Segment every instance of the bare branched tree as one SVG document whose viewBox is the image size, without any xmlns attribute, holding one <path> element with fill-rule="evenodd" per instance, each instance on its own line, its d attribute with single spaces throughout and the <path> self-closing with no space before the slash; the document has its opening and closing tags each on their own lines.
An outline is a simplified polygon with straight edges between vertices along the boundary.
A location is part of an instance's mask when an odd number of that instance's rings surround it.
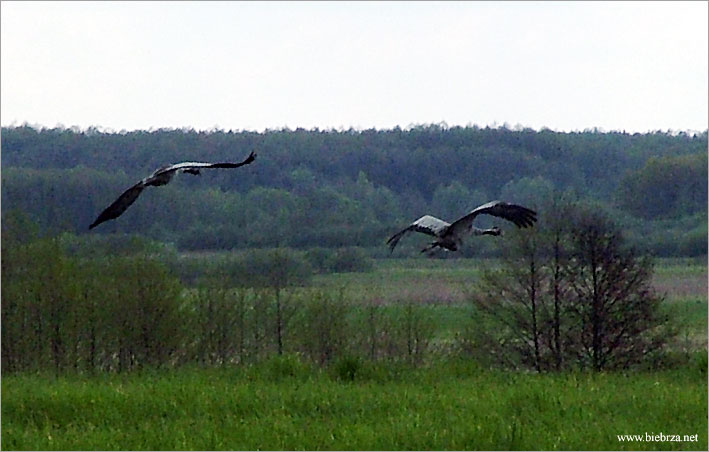
<svg viewBox="0 0 709 452">
<path fill-rule="evenodd" d="M 500 268 L 486 271 L 481 279 L 473 299 L 479 315 L 480 329 L 475 338 L 498 363 L 512 367 L 527 366 L 539 371 L 558 370 L 571 366 L 596 370 L 625 367 L 638 362 L 649 353 L 660 349 L 670 333 L 660 312 L 661 298 L 651 289 L 652 262 L 625 246 L 621 231 L 611 220 L 596 209 L 575 207 L 572 203 L 554 203 L 549 206 L 551 221 L 542 221 L 538 229 L 517 232 L 504 245 Z"/>
<path fill-rule="evenodd" d="M 569 307 L 577 332 L 575 336 L 575 352 L 580 364 L 598 370 L 609 368 L 626 367 L 662 345 L 666 339 L 662 326 L 665 322 L 660 313 L 662 298 L 656 295 L 650 285 L 653 266 L 648 258 L 638 256 L 634 250 L 625 247 L 621 231 L 606 217 L 594 210 L 586 209 L 578 212 L 571 231 L 572 253 L 566 268 L 571 290 Z"/>
<path fill-rule="evenodd" d="M 548 322 L 542 317 L 547 310 L 542 309 L 544 285 L 547 271 L 542 264 L 541 249 L 537 229 L 531 229 L 527 231 L 515 231 L 509 241 L 504 245 L 500 268 L 487 271 L 482 276 L 478 292 L 474 299 L 477 309 L 492 321 L 493 329 L 485 333 L 495 338 L 485 340 L 488 344 L 495 343 L 499 349 L 495 354 L 505 363 L 521 364 L 532 367 L 538 371 L 543 370 L 542 353 L 542 325 Z"/>
</svg>

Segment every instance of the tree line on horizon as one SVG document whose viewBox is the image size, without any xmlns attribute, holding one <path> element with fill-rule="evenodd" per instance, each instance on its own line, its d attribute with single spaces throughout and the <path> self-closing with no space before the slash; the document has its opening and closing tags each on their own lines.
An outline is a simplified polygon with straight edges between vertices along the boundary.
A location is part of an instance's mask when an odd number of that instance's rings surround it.
<svg viewBox="0 0 709 452">
<path fill-rule="evenodd" d="M 37 129 L 28 126 L 2 127 L 2 217 L 22 212 L 48 234 L 67 232 L 83 235 L 96 216 L 124 190 L 162 165 L 184 161 L 240 161 L 253 150 L 259 155 L 253 165 L 234 171 L 212 171 L 199 177 L 184 175 L 168 186 L 149 189 L 125 214 L 90 233 L 102 235 L 132 234 L 175 245 L 179 250 L 231 249 L 259 247 L 381 247 L 390 234 L 426 213 L 449 221 L 494 198 L 536 207 L 562 191 L 607 212 L 625 229 L 631 244 L 659 256 L 701 255 L 707 253 L 707 131 L 696 135 L 663 133 L 633 134 L 591 131 L 567 133 L 547 131 L 429 125 L 409 129 L 328 131 L 299 129 L 253 132 L 170 130 L 105 133 L 97 130 Z M 482 248 L 462 250 L 463 257 L 495 252 L 486 244 L 475 241 Z M 414 239 L 395 254 L 402 256 L 418 254 Z"/>
</svg>

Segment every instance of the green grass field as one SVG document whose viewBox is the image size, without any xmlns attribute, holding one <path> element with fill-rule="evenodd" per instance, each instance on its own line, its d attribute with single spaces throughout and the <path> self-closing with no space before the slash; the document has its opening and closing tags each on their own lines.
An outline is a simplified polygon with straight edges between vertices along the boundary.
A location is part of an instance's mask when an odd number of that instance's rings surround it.
<svg viewBox="0 0 709 452">
<path fill-rule="evenodd" d="M 196 450 L 299 450 L 707 450 L 707 267 L 704 263 L 669 261 L 659 263 L 653 283 L 666 297 L 665 307 L 681 330 L 672 348 L 686 357 L 674 368 L 658 371 L 544 374 L 484 369 L 474 362 L 440 358 L 416 369 L 392 362 L 340 361 L 326 368 L 316 367 L 293 355 L 272 359 L 250 366 L 205 369 L 186 367 L 171 370 L 88 376 L 4 375 L 2 379 L 2 449 L 29 450 Z M 487 261 L 381 260 L 372 272 L 320 275 L 313 284 L 324 289 L 342 289 L 351 301 L 377 301 L 394 310 L 399 302 L 425 303 L 436 329 L 435 340 L 447 340 L 459 326 L 466 312 L 465 293 Z M 697 441 L 620 441 L 617 435 L 660 435 L 697 435 Z M 341 376 L 354 375 L 353 382 Z"/>
<path fill-rule="evenodd" d="M 144 449 L 323 450 L 525 450 L 707 450 L 707 407 L 706 370 L 701 366 L 657 373 L 540 375 L 482 370 L 470 364 L 452 363 L 437 368 L 417 369 L 363 367 L 354 382 L 342 382 L 326 371 L 315 370 L 289 357 L 271 360 L 248 369 L 197 370 L 185 369 L 175 372 L 103 376 L 91 378 L 58 378 L 13 375 L 2 380 L 2 448 L 43 450 Z M 697 435 L 697 442 L 619 442 L 617 434 L 660 434 Z"/>
</svg>

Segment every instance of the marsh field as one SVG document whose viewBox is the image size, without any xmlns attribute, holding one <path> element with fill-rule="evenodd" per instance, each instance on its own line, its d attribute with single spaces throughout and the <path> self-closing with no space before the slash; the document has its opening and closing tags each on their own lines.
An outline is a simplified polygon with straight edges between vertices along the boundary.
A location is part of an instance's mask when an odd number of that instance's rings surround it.
<svg viewBox="0 0 709 452">
<path fill-rule="evenodd" d="M 663 308 L 677 328 L 663 361 L 625 370 L 594 372 L 580 370 L 538 373 L 525 369 L 501 368 L 455 350 L 461 334 L 476 323 L 468 297 L 483 268 L 497 265 L 495 260 L 465 259 L 437 260 L 409 259 L 376 259 L 369 271 L 317 274 L 312 280 L 309 288 L 286 291 L 291 298 L 303 300 L 313 293 L 333 293 L 337 304 L 375 306 L 382 318 L 409 324 L 415 334 L 395 348 L 378 350 L 375 359 L 364 359 L 355 353 L 344 353 L 326 362 L 318 362 L 318 343 L 299 342 L 301 353 L 289 345 L 305 336 L 325 334 L 317 324 L 310 331 L 293 316 L 292 332 L 285 334 L 283 354 L 270 353 L 239 363 L 202 364 L 191 362 L 165 368 L 144 367 L 125 372 L 54 372 L 46 369 L 2 374 L 2 448 L 6 450 L 127 450 L 627 450 L 707 450 L 707 267 L 704 259 L 658 259 L 652 284 L 664 296 Z M 349 324 L 330 319 L 334 328 L 349 336 L 366 329 L 369 310 L 362 308 L 345 311 Z M 419 332 L 426 341 L 416 342 Z M 199 289 L 185 287 L 187 294 Z"/>
<path fill-rule="evenodd" d="M 706 123 L 706 75 L 706 4 L 700 12 L 642 7 L 641 15 L 625 7 L 607 12 L 537 7 L 469 2 L 351 5 L 307 5 L 308 12 L 237 2 L 132 7 L 130 2 L 2 3 L 3 63 L 0 204 L 0 289 L 1 449 L 31 450 L 708 450 L 707 264 L 709 225 L 709 134 Z"/>
</svg>

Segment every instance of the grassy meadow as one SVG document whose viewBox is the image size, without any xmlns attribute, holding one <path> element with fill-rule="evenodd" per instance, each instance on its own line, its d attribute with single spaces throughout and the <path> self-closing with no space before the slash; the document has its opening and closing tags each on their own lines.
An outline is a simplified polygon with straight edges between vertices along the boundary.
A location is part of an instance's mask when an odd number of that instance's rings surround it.
<svg viewBox="0 0 709 452">
<path fill-rule="evenodd" d="M 707 450 L 707 406 L 706 373 L 698 367 L 655 373 L 624 374 L 618 373 L 541 375 L 483 370 L 466 363 L 449 363 L 440 367 L 413 370 L 364 366 L 359 377 L 347 382 L 328 372 L 312 368 L 291 357 L 275 358 L 250 368 L 209 370 L 187 369 L 174 372 L 103 376 L 91 378 L 55 378 L 36 376 L 12 376 L 3 379 L 3 449 L 119 449 L 184 450 L 188 449 L 277 450 L 303 449 L 318 450 L 538 450 Z M 698 435 L 697 442 L 620 442 L 616 435 L 653 433 Z"/>
<path fill-rule="evenodd" d="M 591 373 L 573 372 L 543 374 L 487 368 L 472 360 L 452 357 L 431 359 L 416 367 L 405 363 L 341 358 L 322 368 L 292 354 L 275 356 L 253 364 L 204 368 L 191 365 L 169 370 L 147 370 L 116 374 L 55 375 L 18 373 L 2 376 L 2 450 L 298 450 L 707 450 L 707 266 L 703 260 L 659 260 L 653 282 L 656 289 L 665 295 L 664 306 L 680 331 L 670 346 L 678 360 L 662 369 Z M 377 260 L 371 272 L 317 275 L 312 284 L 323 289 L 342 291 L 346 300 L 375 302 L 387 309 L 401 309 L 407 303 L 426 305 L 434 333 L 433 343 L 448 343 L 468 316 L 466 295 L 483 267 L 497 264 L 493 261 L 469 260 Z M 696 441 L 620 441 L 618 435 L 660 435 L 697 435 Z"/>
</svg>

